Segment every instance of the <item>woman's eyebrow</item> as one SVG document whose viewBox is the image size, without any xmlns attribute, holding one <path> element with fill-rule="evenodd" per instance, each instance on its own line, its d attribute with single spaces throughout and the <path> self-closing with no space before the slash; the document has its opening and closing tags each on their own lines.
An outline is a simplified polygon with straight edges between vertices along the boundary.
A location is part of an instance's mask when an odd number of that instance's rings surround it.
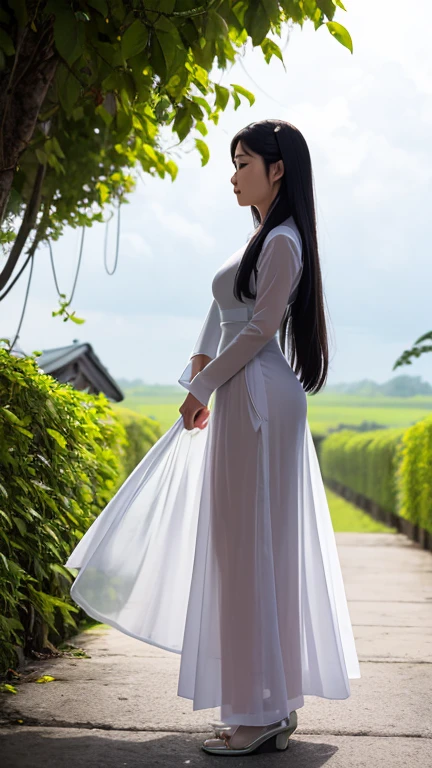
<svg viewBox="0 0 432 768">
<path fill-rule="evenodd" d="M 244 153 L 240 153 L 236 155 L 235 154 L 234 159 L 235 159 L 239 157 L 246 156 Z"/>
</svg>

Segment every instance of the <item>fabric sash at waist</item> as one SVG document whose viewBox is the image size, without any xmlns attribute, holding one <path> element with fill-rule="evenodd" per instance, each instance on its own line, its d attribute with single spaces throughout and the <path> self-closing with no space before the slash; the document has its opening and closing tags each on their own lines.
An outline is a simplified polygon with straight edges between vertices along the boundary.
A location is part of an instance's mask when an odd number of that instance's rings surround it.
<svg viewBox="0 0 432 768">
<path fill-rule="evenodd" d="M 220 321 L 223 322 L 241 321 L 248 322 L 252 318 L 253 314 L 253 307 L 245 306 L 243 307 L 238 307 L 227 309 L 220 309 Z"/>
</svg>

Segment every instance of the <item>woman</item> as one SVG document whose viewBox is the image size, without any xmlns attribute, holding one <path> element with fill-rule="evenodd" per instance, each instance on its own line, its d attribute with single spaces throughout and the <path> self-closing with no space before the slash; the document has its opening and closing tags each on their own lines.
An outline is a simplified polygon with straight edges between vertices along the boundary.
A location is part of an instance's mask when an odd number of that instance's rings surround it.
<svg viewBox="0 0 432 768">
<path fill-rule="evenodd" d="M 82 569 L 71 589 L 72 597 L 91 615 L 145 641 L 181 654 L 178 695 L 192 700 L 194 710 L 221 706 L 222 726 L 201 747 L 212 754 L 239 755 L 270 748 L 284 750 L 297 724 L 297 709 L 304 705 L 304 694 L 340 699 L 350 696 L 349 678 L 361 677 L 332 525 L 319 467 L 308 424 L 306 392 L 317 393 L 325 383 L 329 362 L 317 241 L 310 156 L 304 138 L 294 126 L 281 120 L 266 120 L 248 125 L 232 139 L 231 154 L 235 169 L 231 181 L 240 206 L 250 205 L 256 227 L 251 239 L 221 266 L 212 282 L 213 301 L 180 382 L 190 392 L 180 408 L 181 418 L 151 449 L 80 542 L 65 565 Z M 289 362 L 284 353 L 288 340 Z"/>
</svg>

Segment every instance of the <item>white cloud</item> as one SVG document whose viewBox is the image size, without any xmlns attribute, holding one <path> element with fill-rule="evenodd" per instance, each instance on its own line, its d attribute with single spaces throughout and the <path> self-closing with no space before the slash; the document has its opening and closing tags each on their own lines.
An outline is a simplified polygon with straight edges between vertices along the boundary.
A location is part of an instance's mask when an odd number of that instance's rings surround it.
<svg viewBox="0 0 432 768">
<path fill-rule="evenodd" d="M 158 222 L 164 229 L 168 230 L 178 236 L 186 239 L 190 241 L 196 250 L 200 250 L 202 247 L 207 248 L 212 248 L 215 244 L 215 240 L 203 227 L 199 222 L 186 217 L 179 213 L 171 210 L 167 207 L 158 202 L 154 201 L 150 206 Z"/>
<path fill-rule="evenodd" d="M 349 28 L 354 40 L 354 52 L 364 56 L 372 57 L 376 64 L 380 61 L 392 61 L 400 64 L 419 92 L 426 95 L 432 95 L 432 59 L 430 53 L 430 30 L 432 26 L 432 4 L 427 0 L 417 2 L 414 9 L 401 0 L 382 0 L 378 3 L 369 1 L 362 3 L 358 14 L 354 8 L 349 10 L 345 17 L 345 25 Z M 376 76 L 379 77 L 379 69 L 377 65 Z"/>
<path fill-rule="evenodd" d="M 143 258 L 147 261 L 153 261 L 155 257 L 154 252 L 141 234 L 137 232 L 129 231 L 122 233 L 120 237 L 121 251 L 133 258 L 140 257 L 141 260 Z"/>
</svg>

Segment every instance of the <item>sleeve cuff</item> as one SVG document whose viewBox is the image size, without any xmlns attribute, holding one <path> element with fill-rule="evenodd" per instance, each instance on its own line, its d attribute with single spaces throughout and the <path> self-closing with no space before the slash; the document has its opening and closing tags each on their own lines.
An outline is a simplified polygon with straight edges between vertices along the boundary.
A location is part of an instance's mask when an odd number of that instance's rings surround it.
<svg viewBox="0 0 432 768">
<path fill-rule="evenodd" d="M 213 391 L 201 381 L 200 377 L 204 370 L 195 375 L 192 381 L 189 380 L 192 374 L 192 361 L 189 362 L 177 382 L 181 385 L 197 398 L 202 405 L 207 407 L 211 395 Z"/>
</svg>

